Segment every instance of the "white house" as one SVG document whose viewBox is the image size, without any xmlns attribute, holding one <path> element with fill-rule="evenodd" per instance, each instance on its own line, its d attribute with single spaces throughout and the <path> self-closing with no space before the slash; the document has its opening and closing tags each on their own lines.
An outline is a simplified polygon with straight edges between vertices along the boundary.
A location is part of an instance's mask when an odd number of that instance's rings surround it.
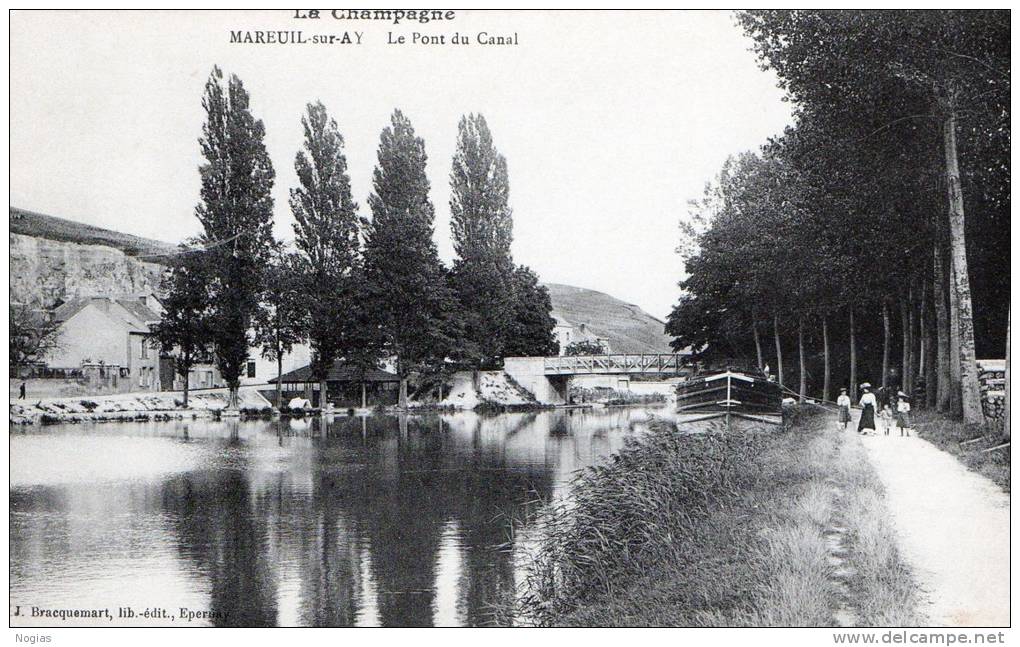
<svg viewBox="0 0 1020 647">
<path fill-rule="evenodd" d="M 568 346 L 572 343 L 583 341 L 597 342 L 602 348 L 604 353 L 611 352 L 608 338 L 597 336 L 588 329 L 586 324 L 582 323 L 576 325 L 568 321 L 558 314 L 553 311 L 552 315 L 555 321 L 553 332 L 556 339 L 559 345 L 559 354 L 564 355 Z"/>
</svg>

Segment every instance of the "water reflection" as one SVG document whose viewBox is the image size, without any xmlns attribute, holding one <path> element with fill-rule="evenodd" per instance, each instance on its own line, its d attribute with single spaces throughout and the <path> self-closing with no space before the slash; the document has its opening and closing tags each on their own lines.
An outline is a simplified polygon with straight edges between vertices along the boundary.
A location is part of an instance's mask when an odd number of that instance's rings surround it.
<svg viewBox="0 0 1020 647">
<path fill-rule="evenodd" d="M 53 608 L 110 607 L 164 607 L 176 615 L 180 607 L 213 612 L 211 619 L 192 622 L 227 626 L 480 625 L 491 622 L 491 605 L 500 590 L 513 590 L 524 532 L 510 542 L 510 523 L 530 501 L 562 497 L 572 472 L 620 448 L 625 437 L 641 430 L 650 416 L 647 411 L 624 409 L 593 412 L 572 411 L 479 415 L 337 417 L 328 419 L 240 422 L 236 420 L 53 426 L 11 436 L 11 604 Z M 136 618 L 115 618 L 114 624 L 166 624 L 168 620 Z M 23 616 L 11 616 L 12 625 L 48 623 Z"/>
</svg>

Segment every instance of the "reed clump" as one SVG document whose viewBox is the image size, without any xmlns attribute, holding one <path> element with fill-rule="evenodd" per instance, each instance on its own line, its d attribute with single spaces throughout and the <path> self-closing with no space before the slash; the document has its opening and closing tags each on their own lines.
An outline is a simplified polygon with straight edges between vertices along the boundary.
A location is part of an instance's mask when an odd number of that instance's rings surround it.
<svg viewBox="0 0 1020 647">
<path fill-rule="evenodd" d="M 770 442 L 767 433 L 760 430 L 727 433 L 679 434 L 672 423 L 660 423 L 641 439 L 631 440 L 605 464 L 585 470 L 573 482 L 569 504 L 551 506 L 540 516 L 541 534 L 545 538 L 531 556 L 526 586 L 520 601 L 523 614 L 538 624 L 553 624 L 591 603 L 626 591 L 652 569 L 685 566 L 704 552 L 705 542 L 719 543 L 742 540 L 734 532 L 740 521 L 737 517 L 719 525 L 732 511 L 733 503 L 762 479 L 760 456 Z"/>
<path fill-rule="evenodd" d="M 538 524 L 540 539 L 528 555 L 525 581 L 516 593 L 512 611 L 502 614 L 505 623 L 570 626 L 831 626 L 839 624 L 911 623 L 916 604 L 911 576 L 900 561 L 880 488 L 855 435 L 835 430 L 829 415 L 808 409 L 790 410 L 788 428 L 761 427 L 723 433 L 682 434 L 670 423 L 656 424 L 648 434 L 631 441 L 606 464 L 580 472 L 565 503 L 547 505 L 530 524 Z"/>
</svg>

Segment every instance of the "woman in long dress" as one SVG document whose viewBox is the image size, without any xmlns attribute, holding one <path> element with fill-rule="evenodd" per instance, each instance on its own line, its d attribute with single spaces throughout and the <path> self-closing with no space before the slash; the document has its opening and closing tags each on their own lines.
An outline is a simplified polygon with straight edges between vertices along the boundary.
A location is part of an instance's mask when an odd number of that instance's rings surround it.
<svg viewBox="0 0 1020 647">
<path fill-rule="evenodd" d="M 875 414 L 877 403 L 876 397 L 870 390 L 870 383 L 865 383 L 861 385 L 863 393 L 860 400 L 860 404 L 862 411 L 859 422 L 858 429 L 858 433 L 875 433 L 876 426 L 875 419 Z"/>
</svg>

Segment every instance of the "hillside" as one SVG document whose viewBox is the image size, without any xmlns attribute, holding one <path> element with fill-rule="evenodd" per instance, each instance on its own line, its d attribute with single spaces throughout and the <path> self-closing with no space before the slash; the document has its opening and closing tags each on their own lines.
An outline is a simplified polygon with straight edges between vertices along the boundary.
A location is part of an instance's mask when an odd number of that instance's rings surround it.
<svg viewBox="0 0 1020 647">
<path fill-rule="evenodd" d="M 47 308 L 73 297 L 100 294 L 128 294 L 159 290 L 162 256 L 175 250 L 172 244 L 11 207 L 9 240 L 11 265 L 10 296 L 11 301 Z M 577 327 L 584 323 L 593 334 L 608 338 L 613 353 L 669 353 L 669 339 L 663 332 L 663 323 L 638 307 L 597 291 L 560 284 L 547 283 L 555 313 Z"/>
<path fill-rule="evenodd" d="M 176 248 L 172 244 L 105 229 L 61 218 L 10 207 L 9 212 L 10 233 L 61 242 L 66 242 L 84 245 L 100 245 L 117 249 L 129 256 L 157 256 L 173 252 Z"/>
<path fill-rule="evenodd" d="M 560 284 L 546 283 L 553 305 L 553 313 L 575 325 L 585 324 L 590 331 L 599 336 L 608 338 L 612 352 L 625 353 L 672 353 L 669 344 L 671 340 L 664 332 L 664 323 L 635 305 L 626 303 L 609 295 L 597 291 Z"/>
</svg>

